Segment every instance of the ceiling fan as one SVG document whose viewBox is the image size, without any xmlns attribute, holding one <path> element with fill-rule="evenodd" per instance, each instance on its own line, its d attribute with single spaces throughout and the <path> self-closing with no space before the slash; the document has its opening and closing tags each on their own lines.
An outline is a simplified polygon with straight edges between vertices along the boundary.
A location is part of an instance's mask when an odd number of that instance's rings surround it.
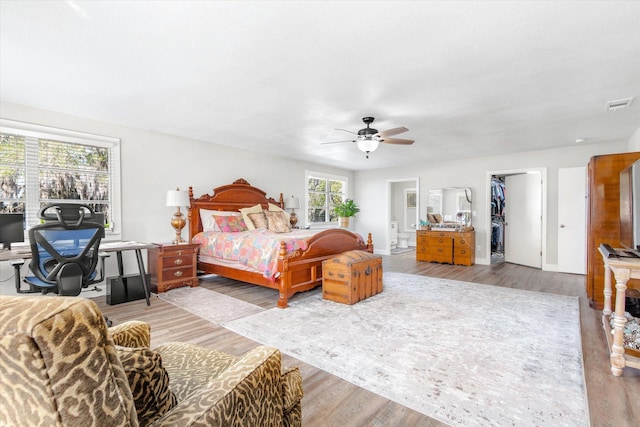
<svg viewBox="0 0 640 427">
<path fill-rule="evenodd" d="M 378 147 L 379 143 L 384 143 L 400 145 L 409 145 L 414 143 L 416 141 L 412 140 L 395 138 L 388 138 L 401 133 L 407 132 L 409 129 L 402 127 L 395 128 L 380 132 L 376 129 L 370 127 L 370 125 L 376 119 L 373 117 L 363 117 L 362 121 L 366 124 L 366 128 L 360 129 L 357 133 L 342 129 L 335 129 L 350 133 L 356 136 L 355 139 L 327 142 L 321 144 L 328 144 L 348 142 L 356 142 L 359 149 L 366 154 L 366 158 L 369 158 L 369 153 L 375 151 Z"/>
</svg>

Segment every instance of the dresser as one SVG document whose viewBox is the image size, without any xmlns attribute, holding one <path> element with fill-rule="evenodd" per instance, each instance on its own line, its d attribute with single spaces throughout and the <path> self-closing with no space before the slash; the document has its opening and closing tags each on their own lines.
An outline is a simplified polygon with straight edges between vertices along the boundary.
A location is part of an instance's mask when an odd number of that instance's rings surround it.
<svg viewBox="0 0 640 427">
<path fill-rule="evenodd" d="M 186 286 L 194 287 L 198 286 L 197 269 L 197 255 L 199 244 L 157 244 L 152 248 L 148 249 L 148 265 L 150 277 L 151 292 L 161 293 L 176 288 Z"/>
<path fill-rule="evenodd" d="M 416 230 L 416 260 L 420 261 L 444 263 L 469 266 L 473 264 L 475 260 L 475 231 L 466 231 L 462 232 L 454 231 L 422 230 Z"/>
</svg>

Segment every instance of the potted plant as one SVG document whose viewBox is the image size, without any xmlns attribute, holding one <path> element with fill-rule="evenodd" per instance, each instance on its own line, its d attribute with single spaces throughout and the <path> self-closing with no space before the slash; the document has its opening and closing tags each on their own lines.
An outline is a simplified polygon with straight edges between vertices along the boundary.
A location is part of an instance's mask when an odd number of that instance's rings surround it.
<svg viewBox="0 0 640 427">
<path fill-rule="evenodd" d="M 348 228 L 349 224 L 349 218 L 355 216 L 360 210 L 352 199 L 346 199 L 341 203 L 335 206 L 335 212 L 339 219 L 339 223 L 341 228 Z"/>
</svg>

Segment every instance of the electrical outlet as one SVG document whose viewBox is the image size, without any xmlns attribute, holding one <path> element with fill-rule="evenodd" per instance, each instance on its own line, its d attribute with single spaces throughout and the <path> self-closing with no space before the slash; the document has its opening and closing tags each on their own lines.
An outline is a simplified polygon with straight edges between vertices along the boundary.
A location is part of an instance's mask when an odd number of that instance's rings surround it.
<svg viewBox="0 0 640 427">
<path fill-rule="evenodd" d="M 481 245 L 477 245 L 477 250 L 480 251 L 481 249 Z"/>
</svg>

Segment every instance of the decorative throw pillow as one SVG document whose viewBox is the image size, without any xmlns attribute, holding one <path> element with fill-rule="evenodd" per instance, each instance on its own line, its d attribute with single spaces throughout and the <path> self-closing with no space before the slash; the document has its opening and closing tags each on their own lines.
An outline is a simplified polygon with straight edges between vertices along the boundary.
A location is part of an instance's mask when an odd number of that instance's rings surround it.
<svg viewBox="0 0 640 427">
<path fill-rule="evenodd" d="M 261 227 L 257 227 L 249 216 L 249 214 L 254 213 L 261 213 L 262 211 L 262 205 L 258 204 L 251 207 L 239 209 L 244 219 L 247 226 L 248 230 L 253 230 Z"/>
<path fill-rule="evenodd" d="M 146 348 L 132 348 L 116 346 L 119 357 L 126 373 L 133 396 L 140 426 L 148 426 L 158 419 L 177 404 L 177 400 L 174 394 L 169 388 L 169 376 L 162 364 L 161 354 Z"/>
<path fill-rule="evenodd" d="M 285 212 L 279 211 L 264 211 L 267 221 L 267 229 L 276 233 L 282 233 L 290 231 L 290 225 L 289 220 Z"/>
<path fill-rule="evenodd" d="M 259 228 L 267 229 L 268 225 L 265 213 L 261 212 L 255 213 L 249 213 L 248 215 L 250 219 L 250 220 L 254 226 L 254 229 L 261 229 Z"/>
<path fill-rule="evenodd" d="M 227 211 L 220 211 L 212 210 L 200 209 L 200 219 L 203 226 L 203 231 L 221 231 L 218 226 L 213 216 L 242 216 L 241 212 Z"/>
<path fill-rule="evenodd" d="M 278 206 L 271 203 L 268 204 L 268 209 L 269 211 L 278 212 L 283 212 L 285 215 L 288 223 L 290 216 L 290 214 Z"/>
<path fill-rule="evenodd" d="M 212 215 L 220 231 L 225 232 L 236 232 L 247 231 L 247 226 L 242 216 L 224 216 Z"/>
</svg>

